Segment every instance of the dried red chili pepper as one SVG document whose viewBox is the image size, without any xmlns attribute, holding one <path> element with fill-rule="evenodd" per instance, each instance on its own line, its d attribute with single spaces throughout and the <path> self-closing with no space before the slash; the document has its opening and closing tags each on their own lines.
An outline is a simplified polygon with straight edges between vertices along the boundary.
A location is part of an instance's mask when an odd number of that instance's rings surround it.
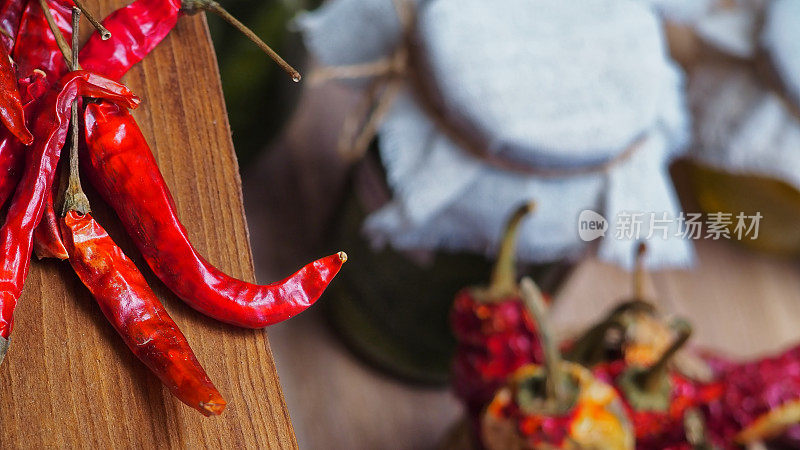
<svg viewBox="0 0 800 450">
<path fill-rule="evenodd" d="M 450 317 L 451 327 L 458 342 L 452 368 L 452 381 L 455 395 L 462 400 L 467 408 L 467 413 L 474 425 L 478 426 L 480 414 L 499 388 L 505 383 L 509 375 L 524 364 L 543 362 L 543 351 L 533 322 L 520 298 L 515 267 L 515 248 L 520 226 L 524 218 L 535 208 L 534 203 L 528 203 L 517 208 L 510 217 L 506 225 L 489 286 L 472 287 L 461 290 L 456 296 Z"/>
<path fill-rule="evenodd" d="M 266 44 L 214 1 L 202 0 L 136 0 L 131 4 L 116 11 L 107 17 L 102 23 L 112 34 L 111 38 L 104 41 L 98 33 L 93 34 L 82 49 L 80 56 L 84 68 L 106 74 L 111 78 L 117 79 L 147 55 L 175 26 L 181 14 L 193 14 L 200 11 L 210 11 L 220 16 L 244 34 L 293 77 L 295 81 L 300 81 L 300 74 L 290 66 Z"/>
<path fill-rule="evenodd" d="M 721 397 L 707 404 L 708 424 L 712 434 L 727 442 L 735 442 L 742 445 L 751 444 L 757 441 L 767 441 L 781 448 L 800 448 L 800 345 L 791 348 L 777 355 L 753 361 L 729 364 L 723 368 L 719 379 L 725 388 Z"/>
<path fill-rule="evenodd" d="M 18 89 L 16 75 L 8 52 L 5 45 L 0 45 L 0 120 L 11 133 L 25 145 L 29 145 L 32 141 L 33 137 L 25 124 L 25 120 L 22 100 Z"/>
<path fill-rule="evenodd" d="M 654 363 L 650 364 L 629 363 L 622 359 L 600 364 L 591 369 L 598 378 L 616 386 L 624 400 L 635 429 L 637 449 L 691 448 L 686 427 L 686 413 L 690 410 L 696 410 L 721 395 L 724 386 L 720 383 L 696 383 L 675 370 L 669 369 L 669 364 L 676 353 L 687 341 L 691 333 L 691 329 L 687 322 L 678 319 L 675 323 L 676 336 L 674 340 Z"/>
<path fill-rule="evenodd" d="M 69 259 L 69 255 L 67 249 L 59 231 L 59 221 L 54 206 L 55 191 L 58 189 L 58 173 L 54 178 L 53 186 L 50 191 L 46 196 L 41 221 L 34 230 L 32 245 L 34 253 L 38 259 L 53 258 L 63 260 Z"/>
<path fill-rule="evenodd" d="M 123 86 L 110 80 L 85 71 L 76 71 L 65 75 L 50 92 L 46 94 L 37 113 L 33 128 L 36 138 L 33 145 L 26 153 L 26 167 L 12 200 L 5 222 L 0 231 L 0 361 L 5 354 L 13 323 L 13 313 L 28 271 L 31 253 L 33 231 L 41 218 L 45 198 L 51 187 L 61 148 L 64 144 L 68 127 L 71 103 L 78 96 L 100 97 L 123 103 L 130 107 L 138 106 L 139 99 Z"/>
<path fill-rule="evenodd" d="M 174 28 L 181 13 L 185 12 L 192 13 L 202 10 L 208 10 L 220 15 L 252 40 L 274 60 L 292 75 L 295 81 L 300 80 L 300 75 L 252 32 L 230 15 L 216 2 L 197 1 L 183 2 L 172 0 L 137 0 L 129 5 L 116 10 L 101 23 L 112 35 L 110 39 L 105 39 L 102 33 L 94 32 L 80 53 L 82 65 L 86 69 L 116 79 L 121 78 L 131 67 L 142 59 Z M 50 200 L 45 207 L 45 221 L 36 229 L 34 240 L 37 256 L 41 258 L 50 257 L 64 259 L 66 254 L 56 226 L 52 220 L 55 216 Z M 54 17 L 62 33 L 68 37 L 71 33 L 66 20 L 66 11 L 62 8 L 51 8 Z M 54 39 L 47 39 L 43 43 L 49 45 L 51 61 L 48 65 L 53 73 L 59 73 L 60 66 L 56 63 L 60 61 Z M 31 21 L 40 26 L 46 25 L 40 21 Z"/>
<path fill-rule="evenodd" d="M 37 102 L 43 93 L 41 87 L 46 88 L 61 76 L 67 70 L 62 55 L 56 43 L 55 38 L 37 1 L 29 1 L 26 6 L 19 25 L 19 31 L 13 52 L 13 58 L 18 65 L 18 72 L 20 76 L 20 92 L 24 104 L 24 114 L 29 118 L 39 106 Z M 3 176 L 0 182 L 0 205 L 2 205 L 14 191 L 19 181 L 24 163 L 24 148 L 11 135 L 3 135 L 0 139 L 0 172 Z M 60 3 L 51 2 L 53 16 L 61 31 L 71 37 L 71 26 L 66 19 L 68 12 L 66 7 Z M 36 80 L 37 87 L 31 92 L 32 80 Z"/>
<path fill-rule="evenodd" d="M 15 189 L 23 170 L 25 149 L 23 144 L 6 130 L 0 130 L 0 206 L 4 205 L 7 199 Z M 43 72 L 36 72 L 32 76 L 20 81 L 20 91 L 24 104 L 23 109 L 26 116 L 31 117 L 37 105 L 36 101 L 46 92 L 48 85 L 45 80 Z"/>
<path fill-rule="evenodd" d="M 49 27 L 43 10 L 37 1 L 29 1 L 23 14 L 12 56 L 17 66 L 17 71 L 20 77 L 27 77 L 37 69 L 43 71 L 50 83 L 60 78 L 67 70 L 66 62 L 56 43 L 56 37 Z M 68 0 L 49 0 L 47 3 L 57 26 L 64 37 L 69 40 L 72 34 L 72 29 L 70 21 L 71 11 L 71 3 L 64 3 Z"/>
<path fill-rule="evenodd" d="M 22 15 L 26 3 L 25 0 L 3 0 L 0 4 L 0 42 L 5 48 L 6 52 L 10 54 L 13 48 L 16 37 L 17 36 Z"/>
<path fill-rule="evenodd" d="M 161 381 L 175 397 L 207 416 L 220 414 L 227 404 L 212 383 L 191 349 L 187 340 L 156 297 L 135 265 L 112 240 L 101 226 L 92 218 L 91 214 L 81 215 L 71 210 L 61 221 L 61 230 L 70 255 L 69 262 L 83 283 L 89 290 L 98 303 L 103 313 L 131 350 Z"/>
<path fill-rule="evenodd" d="M 203 313 L 224 322 L 244 327 L 259 328 L 287 319 L 303 311 L 316 301 L 347 259 L 346 255 L 340 252 L 309 264 L 285 280 L 264 287 L 241 281 L 228 276 L 209 264 L 191 245 L 184 227 L 179 221 L 172 197 L 149 148 L 135 121 L 128 111 L 111 103 L 101 102 L 88 105 L 84 111 L 86 151 L 81 160 L 87 178 L 118 215 L 127 231 L 154 272 L 168 287 L 188 304 Z"/>
<path fill-rule="evenodd" d="M 104 41 L 99 33 L 93 33 L 80 52 L 81 63 L 84 69 L 103 74 L 113 79 L 119 79 L 134 65 L 143 59 L 175 27 L 180 14 L 181 4 L 180 0 L 138 0 L 111 13 L 102 23 L 113 35 L 110 39 Z"/>
<path fill-rule="evenodd" d="M 599 448 L 630 449 L 634 447 L 633 431 L 619 396 L 611 386 L 596 378 L 586 369 L 579 365 L 562 361 L 555 343 L 544 319 L 544 302 L 538 290 L 530 279 L 524 279 L 521 286 L 523 298 L 535 318 L 545 351 L 544 367 L 532 364 L 523 366 L 514 373 L 506 387 L 500 389 L 487 408 L 482 420 L 482 442 L 488 449 L 527 448 Z"/>
</svg>

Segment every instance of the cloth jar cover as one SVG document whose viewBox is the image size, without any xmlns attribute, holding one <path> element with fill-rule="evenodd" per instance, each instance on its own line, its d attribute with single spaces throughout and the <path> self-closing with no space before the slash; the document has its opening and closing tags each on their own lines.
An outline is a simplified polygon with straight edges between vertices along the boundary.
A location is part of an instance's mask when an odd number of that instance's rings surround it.
<svg viewBox="0 0 800 450">
<path fill-rule="evenodd" d="M 535 199 L 538 211 L 522 226 L 518 248 L 520 260 L 543 262 L 580 255 L 589 244 L 579 239 L 578 214 L 587 209 L 599 212 L 609 220 L 609 229 L 596 250 L 601 258 L 630 268 L 633 262 L 635 239 L 615 239 L 616 217 L 623 212 L 643 213 L 641 231 L 648 228 L 652 213 L 677 218 L 681 212 L 668 173 L 668 162 L 689 143 L 690 123 L 684 100 L 684 81 L 681 72 L 669 58 L 656 9 L 648 2 L 628 0 L 507 0 L 500 3 L 481 0 L 432 0 L 416 2 L 416 33 L 427 59 L 425 73 L 433 79 L 448 115 L 456 116 L 487 139 L 488 150 L 525 165 L 554 170 L 592 166 L 614 160 L 609 168 L 581 175 L 540 177 L 499 169 L 461 149 L 437 128 L 405 87 L 378 130 L 378 146 L 394 199 L 367 218 L 363 230 L 376 246 L 388 244 L 400 250 L 441 250 L 495 254 L 505 217 L 520 203 Z M 297 18 L 309 50 L 326 67 L 370 62 L 390 55 L 400 43 L 402 32 L 393 0 L 332 0 L 317 10 Z M 694 260 L 691 243 L 679 237 L 676 222 L 672 222 L 666 239 L 652 238 L 646 263 L 650 266 L 686 266 Z M 642 144 L 625 158 L 620 157 L 638 138 Z"/>
<path fill-rule="evenodd" d="M 800 19 L 800 0 L 775 0 L 765 6 L 755 7 L 751 4 L 729 14 L 750 15 L 753 23 L 764 22 L 759 32 L 750 33 L 751 48 L 765 52 L 785 92 L 774 89 L 750 67 L 726 62 L 703 64 L 692 71 L 689 94 L 695 115 L 696 140 L 690 155 L 707 165 L 730 173 L 770 177 L 786 182 L 800 190 L 800 120 L 791 110 L 789 105 L 800 111 Z M 749 55 L 733 55 L 755 57 L 756 52 Z"/>
</svg>

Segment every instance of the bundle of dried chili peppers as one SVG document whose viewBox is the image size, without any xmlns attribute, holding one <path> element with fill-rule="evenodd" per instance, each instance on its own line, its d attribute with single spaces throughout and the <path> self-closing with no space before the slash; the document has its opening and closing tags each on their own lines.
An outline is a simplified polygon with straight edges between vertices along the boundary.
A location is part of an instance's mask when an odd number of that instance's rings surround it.
<svg viewBox="0 0 800 450">
<path fill-rule="evenodd" d="M 82 49 L 78 49 L 77 29 L 83 6 L 79 0 L 0 0 L 0 169 L 0 207 L 11 198 L 0 236 L 0 362 L 5 357 L 13 324 L 13 312 L 21 294 L 34 248 L 37 256 L 65 259 L 97 301 L 100 309 L 131 350 L 177 398 L 206 415 L 220 414 L 226 403 L 207 376 L 185 338 L 135 266 L 93 217 L 80 184 L 80 169 L 115 211 L 152 270 L 173 292 L 197 310 L 227 323 L 256 329 L 285 320 L 305 310 L 317 300 L 347 259 L 343 251 L 310 263 L 283 281 L 261 286 L 232 278 L 211 265 L 194 249 L 178 216 L 173 199 L 142 133 L 127 109 L 137 107 L 140 99 L 116 81 L 145 56 L 174 28 L 180 15 L 206 10 L 218 14 L 249 36 L 298 81 L 298 73 L 214 1 L 137 0 L 109 15 L 102 23 L 87 15 L 96 30 Z M 68 134 L 72 135 L 68 162 L 60 174 L 57 168 Z M 79 141 L 81 116 L 84 126 L 84 142 Z"/>
<path fill-rule="evenodd" d="M 555 401 L 546 381 L 565 377 L 552 374 L 551 362 L 558 354 L 539 308 L 527 306 L 536 287 L 529 282 L 521 297 L 516 285 L 499 298 L 501 302 L 483 304 L 487 288 L 466 290 L 457 296 L 453 314 L 453 325 L 459 344 L 454 366 L 454 385 L 457 395 L 464 401 L 469 419 L 479 416 L 477 437 L 482 445 L 489 448 L 573 447 L 622 448 L 624 433 L 603 434 L 613 425 L 619 431 L 621 423 L 629 424 L 631 441 L 637 449 L 678 449 L 737 448 L 766 444 L 768 448 L 800 448 L 800 346 L 793 347 L 777 356 L 741 363 L 707 352 L 702 353 L 683 349 L 692 331 L 688 322 L 680 318 L 668 320 L 643 295 L 643 258 L 645 247 L 639 246 L 633 298 L 620 303 L 607 316 L 574 340 L 567 340 L 559 345 L 572 365 L 564 363 L 564 369 L 574 381 L 572 389 L 600 392 L 611 389 L 617 405 L 609 411 L 597 404 L 598 397 L 586 396 L 583 400 Z M 535 346 L 526 343 L 524 352 L 517 344 L 521 339 L 529 342 L 529 334 L 535 335 Z M 591 416 L 581 415 L 582 410 L 596 412 Z M 596 430 L 588 434 L 579 435 L 579 431 Z M 507 327 L 508 323 L 525 325 Z M 605 423 L 601 417 L 614 420 Z"/>
</svg>

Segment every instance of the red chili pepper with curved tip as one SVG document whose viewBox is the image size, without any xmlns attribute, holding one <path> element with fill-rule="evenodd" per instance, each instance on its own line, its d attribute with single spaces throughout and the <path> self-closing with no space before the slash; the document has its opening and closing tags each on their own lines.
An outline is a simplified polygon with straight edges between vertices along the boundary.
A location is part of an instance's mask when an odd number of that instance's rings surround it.
<svg viewBox="0 0 800 450">
<path fill-rule="evenodd" d="M 69 261 L 78 276 L 95 298 L 103 313 L 135 355 L 156 375 L 175 397 L 207 416 L 220 414 L 224 410 L 226 403 L 198 361 L 185 337 L 148 285 L 134 263 L 128 258 L 90 214 L 82 215 L 70 210 L 61 221 L 61 229 L 70 256 Z"/>
<path fill-rule="evenodd" d="M 303 311 L 317 300 L 346 260 L 345 253 L 334 254 L 307 265 L 283 281 L 264 286 L 244 282 L 228 276 L 208 263 L 191 245 L 186 230 L 178 219 L 172 197 L 149 148 L 135 121 L 128 111 L 108 102 L 90 103 L 84 111 L 86 148 L 81 157 L 81 162 L 85 175 L 109 205 L 113 207 L 127 231 L 154 272 L 170 289 L 192 307 L 209 316 L 228 323 L 249 328 L 261 328 L 289 318 Z"/>
<path fill-rule="evenodd" d="M 180 14 L 181 4 L 180 0 L 138 0 L 113 12 L 101 23 L 112 33 L 112 37 L 104 41 L 98 33 L 93 33 L 81 51 L 80 56 L 82 67 L 105 75 L 113 79 L 119 79 L 134 65 L 140 61 L 175 27 Z"/>
<path fill-rule="evenodd" d="M 58 189 L 58 183 L 54 181 L 53 186 L 45 199 L 45 203 L 42 217 L 40 222 L 34 231 L 32 244 L 34 253 L 38 259 L 53 258 L 61 260 L 65 260 L 69 258 L 68 252 L 59 231 L 59 221 L 54 206 L 55 191 Z"/>
<path fill-rule="evenodd" d="M 35 120 L 33 128 L 36 139 L 33 145 L 26 153 L 26 167 L 10 206 L 5 222 L 0 230 L 0 361 L 5 354 L 13 323 L 13 313 L 28 271 L 32 247 L 32 234 L 41 218 L 46 195 L 50 191 L 61 149 L 64 145 L 70 119 L 71 102 L 78 96 L 99 97 L 122 103 L 130 107 L 136 107 L 140 100 L 124 86 L 95 74 L 84 71 L 76 71 L 65 75 L 43 99 Z"/>
</svg>

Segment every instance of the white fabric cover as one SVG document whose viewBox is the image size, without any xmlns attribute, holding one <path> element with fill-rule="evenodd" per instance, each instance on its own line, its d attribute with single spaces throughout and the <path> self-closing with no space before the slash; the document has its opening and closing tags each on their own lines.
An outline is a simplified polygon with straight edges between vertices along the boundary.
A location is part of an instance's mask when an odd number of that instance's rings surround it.
<svg viewBox="0 0 800 450">
<path fill-rule="evenodd" d="M 800 0 L 774 0 L 767 10 L 761 37 L 762 44 L 769 53 L 775 69 L 793 101 L 800 105 Z"/>
<path fill-rule="evenodd" d="M 593 209 L 611 221 L 609 233 L 600 241 L 599 254 L 603 259 L 631 267 L 635 242 L 613 239 L 616 214 L 626 211 L 678 215 L 679 209 L 666 168 L 668 161 L 688 143 L 690 125 L 683 97 L 683 75 L 668 58 L 656 11 L 647 2 L 630 0 L 507 0 L 501 3 L 478 0 L 429 0 L 418 3 L 418 31 L 436 83 L 449 114 L 465 119 L 490 141 L 490 151 L 541 167 L 578 167 L 613 159 L 640 135 L 646 137 L 643 147 L 607 172 L 560 178 L 542 178 L 515 174 L 487 166 L 452 143 L 432 125 L 408 91 L 401 94 L 379 130 L 379 148 L 394 197 L 391 202 L 368 218 L 363 229 L 376 246 L 389 244 L 399 249 L 462 250 L 494 254 L 505 217 L 519 202 L 536 199 L 538 211 L 524 224 L 519 245 L 520 259 L 540 262 L 578 255 L 588 244 L 579 239 L 576 220 L 581 210 Z M 391 0 L 334 0 L 298 19 L 309 49 L 322 64 L 334 66 L 372 61 L 391 52 L 401 31 Z M 654 266 L 685 266 L 693 260 L 692 244 L 677 238 L 652 240 L 647 264 Z"/>
</svg>

